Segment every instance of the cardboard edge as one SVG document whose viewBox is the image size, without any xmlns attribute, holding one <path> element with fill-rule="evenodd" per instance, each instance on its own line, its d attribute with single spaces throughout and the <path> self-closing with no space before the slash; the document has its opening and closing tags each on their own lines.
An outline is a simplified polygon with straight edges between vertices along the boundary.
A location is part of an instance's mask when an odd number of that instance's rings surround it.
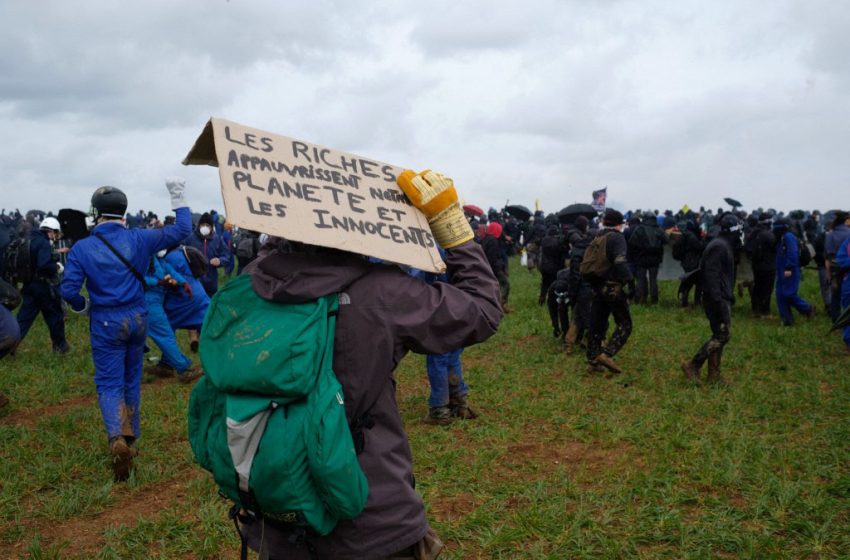
<svg viewBox="0 0 850 560">
<path fill-rule="evenodd" d="M 186 156 L 182 161 L 182 165 L 206 165 L 218 167 L 218 161 L 215 149 L 213 126 L 213 118 L 211 117 Z"/>
</svg>

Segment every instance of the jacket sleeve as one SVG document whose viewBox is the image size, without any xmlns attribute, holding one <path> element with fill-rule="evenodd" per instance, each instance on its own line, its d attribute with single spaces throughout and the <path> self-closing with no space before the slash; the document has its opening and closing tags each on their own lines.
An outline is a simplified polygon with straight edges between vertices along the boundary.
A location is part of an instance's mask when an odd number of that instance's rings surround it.
<svg viewBox="0 0 850 560">
<path fill-rule="evenodd" d="M 79 262 L 75 245 L 70 252 L 69 252 L 60 288 L 61 295 L 71 306 L 74 311 L 81 311 L 85 306 L 85 299 L 80 293 L 82 289 L 85 276 L 84 272 Z"/>
<path fill-rule="evenodd" d="M 147 252 L 151 254 L 178 244 L 190 234 L 192 230 L 191 219 L 191 214 L 188 207 L 182 207 L 175 210 L 176 218 L 175 224 L 158 229 L 151 229 L 139 230 Z"/>
<path fill-rule="evenodd" d="M 631 270 L 628 265 L 627 250 L 627 246 L 625 238 L 622 234 L 613 233 L 608 235 L 606 242 L 606 249 L 608 257 L 612 261 L 612 266 L 609 277 L 612 280 L 625 284 L 631 281 L 633 277 Z"/>
<path fill-rule="evenodd" d="M 165 273 L 170 275 L 180 284 L 187 282 L 183 275 L 179 272 L 168 262 L 164 259 L 160 259 Z"/>
<path fill-rule="evenodd" d="M 231 264 L 232 258 L 232 253 L 227 244 L 221 236 L 217 236 L 218 240 L 218 245 L 216 248 L 216 255 L 220 261 L 220 267 L 225 267 Z"/>
<path fill-rule="evenodd" d="M 484 341 L 497 331 L 502 315 L 499 286 L 479 246 L 471 241 L 445 252 L 449 283 L 440 282 L 430 285 L 413 278 L 405 277 L 403 281 L 395 283 L 391 298 L 386 300 L 397 335 L 404 347 L 415 352 L 441 354 Z"/>
</svg>

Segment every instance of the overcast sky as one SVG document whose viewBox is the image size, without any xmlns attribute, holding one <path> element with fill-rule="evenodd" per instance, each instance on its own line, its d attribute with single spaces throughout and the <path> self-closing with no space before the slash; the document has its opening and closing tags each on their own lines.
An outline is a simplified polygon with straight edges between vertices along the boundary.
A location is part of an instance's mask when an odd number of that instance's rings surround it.
<svg viewBox="0 0 850 560">
<path fill-rule="evenodd" d="M 576 201 L 589 202 L 591 190 L 608 185 L 609 204 L 621 208 L 679 208 L 684 204 L 717 207 L 730 195 L 752 208 L 762 205 L 784 209 L 850 207 L 850 62 L 850 3 L 838 1 L 564 1 L 292 2 L 248 0 L 112 1 L 6 0 L 0 4 L 0 207 L 27 209 L 88 208 L 91 192 L 100 185 L 117 185 L 128 194 L 131 209 L 168 209 L 164 178 L 175 173 L 187 178 L 193 209 L 222 208 L 216 169 L 180 165 L 210 115 L 410 168 L 433 168 L 453 177 L 465 202 L 500 207 L 507 201 L 533 207 L 536 197 L 548 213 Z"/>
</svg>

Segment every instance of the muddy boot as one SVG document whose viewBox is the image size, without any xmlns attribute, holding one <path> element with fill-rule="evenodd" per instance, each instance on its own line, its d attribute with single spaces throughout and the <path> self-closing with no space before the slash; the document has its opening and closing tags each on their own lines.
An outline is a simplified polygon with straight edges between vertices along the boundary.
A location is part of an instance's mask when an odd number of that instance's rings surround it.
<svg viewBox="0 0 850 560">
<path fill-rule="evenodd" d="M 431 407 L 428 414 L 422 419 L 423 423 L 430 425 L 448 425 L 453 421 L 451 409 L 447 406 L 443 406 L 439 407 Z"/>
<path fill-rule="evenodd" d="M 596 357 L 594 361 L 597 364 L 602 366 L 606 369 L 611 373 L 616 374 L 622 373 L 622 369 L 618 366 L 611 356 L 603 352 Z"/>
<path fill-rule="evenodd" d="M 450 396 L 449 408 L 451 412 L 451 416 L 457 418 L 464 420 L 469 420 L 477 418 L 478 414 L 468 406 L 467 395 Z"/>
<path fill-rule="evenodd" d="M 4 394 L 0 393 L 0 409 L 1 409 L 8 405 L 10 401 L 9 400 Z"/>
<path fill-rule="evenodd" d="M 112 459 L 114 478 L 115 482 L 122 482 L 128 480 L 133 467 L 133 457 L 138 453 L 135 449 L 129 445 L 123 436 L 117 436 L 110 441 L 110 452 Z"/>
<path fill-rule="evenodd" d="M 145 374 L 148 374 L 161 379 L 174 377 L 177 373 L 175 368 L 161 364 L 162 363 L 158 363 L 154 365 L 149 365 L 145 366 L 143 370 Z"/>
<path fill-rule="evenodd" d="M 707 382 L 714 385 L 725 386 L 726 382 L 721 373 L 721 368 L 720 364 L 721 360 L 721 356 L 718 352 L 709 353 L 708 362 Z"/>
<path fill-rule="evenodd" d="M 594 362 L 588 362 L 587 371 L 588 374 L 594 374 L 603 373 L 607 371 L 603 366 L 598 364 Z"/>
<path fill-rule="evenodd" d="M 184 371 L 183 373 L 177 374 L 177 378 L 180 383 L 184 384 L 188 384 L 193 382 L 203 376 L 204 372 L 200 368 L 191 367 Z"/>
<path fill-rule="evenodd" d="M 568 330 L 564 338 L 564 349 L 566 354 L 572 354 L 574 350 L 576 342 L 578 331 L 577 325 L 571 322 L 569 326 Z"/>
<path fill-rule="evenodd" d="M 686 378 L 694 383 L 698 385 L 702 385 L 700 378 L 700 368 L 691 360 L 686 360 L 681 363 L 681 368 Z"/>
</svg>

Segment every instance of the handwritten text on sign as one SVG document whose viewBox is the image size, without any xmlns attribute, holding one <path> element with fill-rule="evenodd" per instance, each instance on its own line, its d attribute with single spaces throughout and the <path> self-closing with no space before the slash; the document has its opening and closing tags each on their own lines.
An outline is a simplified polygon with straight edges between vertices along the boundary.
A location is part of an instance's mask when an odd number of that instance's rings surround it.
<svg viewBox="0 0 850 560">
<path fill-rule="evenodd" d="M 425 217 L 412 205 L 395 183 L 401 168 L 306 142 L 264 132 L 220 119 L 212 119 L 183 163 L 218 163 L 222 190 L 228 220 L 241 227 L 308 243 L 351 251 L 436 272 L 445 269 Z M 214 143 L 214 162 L 209 144 L 211 138 Z"/>
</svg>

